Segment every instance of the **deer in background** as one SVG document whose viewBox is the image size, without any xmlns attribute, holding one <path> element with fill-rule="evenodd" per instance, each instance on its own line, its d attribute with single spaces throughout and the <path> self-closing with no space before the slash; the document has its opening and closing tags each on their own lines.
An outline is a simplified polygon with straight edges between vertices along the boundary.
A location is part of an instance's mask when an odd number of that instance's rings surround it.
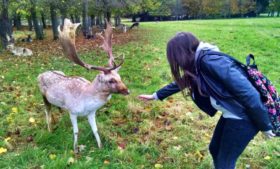
<svg viewBox="0 0 280 169">
<path fill-rule="evenodd" d="M 8 41 L 7 50 L 11 52 L 13 55 L 18 56 L 32 56 L 33 54 L 33 53 L 30 49 L 22 47 L 16 47 L 14 42 L 14 38 L 9 36 L 10 35 L 6 35 L 7 41 Z"/>
<path fill-rule="evenodd" d="M 38 76 L 39 87 L 43 97 L 46 108 L 46 118 L 49 132 L 51 129 L 50 122 L 52 121 L 50 112 L 51 104 L 69 111 L 70 117 L 72 123 L 74 136 L 74 149 L 75 153 L 79 153 L 78 146 L 78 133 L 77 116 L 87 116 L 90 125 L 97 142 L 99 148 L 103 147 L 98 133 L 96 122 L 96 111 L 106 103 L 111 97 L 111 93 L 117 93 L 125 95 L 129 95 L 129 90 L 122 81 L 118 71 L 124 60 L 124 57 L 119 65 L 115 65 L 114 58 L 112 51 L 112 27 L 110 22 L 107 22 L 107 27 L 103 36 L 102 34 L 97 35 L 103 39 L 102 49 L 109 55 L 109 67 L 101 67 L 90 65 L 84 62 L 78 57 L 75 45 L 75 35 L 77 27 L 81 24 L 78 23 L 74 24 L 68 19 L 64 19 L 64 24 L 61 31 L 61 26 L 58 27 L 60 43 L 66 56 L 73 62 L 89 70 L 96 70 L 101 71 L 92 82 L 91 82 L 81 77 L 66 76 L 63 72 L 57 71 L 48 71 L 43 73 Z"/>
</svg>

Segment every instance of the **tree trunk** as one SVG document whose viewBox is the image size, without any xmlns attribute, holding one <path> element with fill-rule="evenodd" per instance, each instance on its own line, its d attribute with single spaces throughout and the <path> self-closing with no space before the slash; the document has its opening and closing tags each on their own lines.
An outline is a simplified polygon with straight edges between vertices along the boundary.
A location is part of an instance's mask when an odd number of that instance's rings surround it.
<svg viewBox="0 0 280 169">
<path fill-rule="evenodd" d="M 84 36 L 87 37 L 88 37 L 88 36 L 90 33 L 89 19 L 88 14 L 88 0 L 83 0 L 82 16 L 83 27 L 82 25 L 82 27 Z"/>
<path fill-rule="evenodd" d="M 57 13 L 53 4 L 50 4 L 50 9 L 51 19 L 53 34 L 53 39 L 56 40 L 60 37 L 58 37 L 59 33 L 58 35 L 58 29 L 57 29 L 59 24 L 58 22 Z"/>
<path fill-rule="evenodd" d="M 120 16 L 115 16 L 114 20 L 115 18 L 115 25 L 116 27 L 120 25 L 121 23 L 121 21 Z"/>
<path fill-rule="evenodd" d="M 72 14 L 70 14 L 70 18 L 72 23 L 76 23 L 75 20 L 74 15 Z"/>
<path fill-rule="evenodd" d="M 14 23 L 14 28 L 15 26 L 17 30 L 20 30 L 21 28 L 21 18 L 20 14 L 14 14 L 14 19 L 13 17 Z"/>
<path fill-rule="evenodd" d="M 91 27 L 94 25 L 96 25 L 95 15 L 91 15 L 90 17 L 91 23 Z"/>
<path fill-rule="evenodd" d="M 64 24 L 64 19 L 67 18 L 67 10 L 63 7 L 61 8 L 60 9 L 61 16 L 62 24 Z"/>
<path fill-rule="evenodd" d="M 80 16 L 76 14 L 75 17 L 75 23 L 80 23 Z"/>
<path fill-rule="evenodd" d="M 100 25 L 100 16 L 98 15 L 96 19 L 96 25 Z"/>
<path fill-rule="evenodd" d="M 32 31 L 33 26 L 32 21 L 32 20 L 31 16 L 29 16 L 27 17 L 28 25 L 28 30 L 31 31 Z"/>
<path fill-rule="evenodd" d="M 108 19 L 106 20 L 109 21 L 111 20 L 111 12 L 110 11 L 106 11 L 104 14 L 104 18 Z"/>
<path fill-rule="evenodd" d="M 39 25 L 36 13 L 36 9 L 34 8 L 36 8 L 34 0 L 30 0 L 31 4 L 31 6 L 30 10 L 33 23 L 36 35 L 36 39 L 41 40 L 43 40 L 44 36 L 43 38 L 43 31 L 42 26 Z"/>
<path fill-rule="evenodd" d="M 136 22 L 136 16 L 134 14 L 132 17 L 132 22 Z"/>
<path fill-rule="evenodd" d="M 42 11 L 41 16 L 41 18 L 43 26 L 43 29 L 46 29 L 47 27 L 44 13 Z"/>
<path fill-rule="evenodd" d="M 8 40 L 7 36 L 9 36 L 11 39 L 12 31 L 12 26 L 10 20 L 9 22 L 8 11 L 8 7 L 9 1 L 7 0 L 3 0 L 2 3 L 2 12 L 0 18 L 0 35 L 1 43 L 0 48 L 2 48 L 6 49 L 6 48 L 8 44 Z"/>
</svg>

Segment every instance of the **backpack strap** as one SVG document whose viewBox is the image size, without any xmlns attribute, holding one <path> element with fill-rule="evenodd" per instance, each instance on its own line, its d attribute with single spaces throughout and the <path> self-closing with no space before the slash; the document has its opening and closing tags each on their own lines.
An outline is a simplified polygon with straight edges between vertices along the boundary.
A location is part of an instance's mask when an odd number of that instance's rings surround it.
<svg viewBox="0 0 280 169">
<path fill-rule="evenodd" d="M 204 56 L 209 55 L 213 55 L 224 56 L 229 58 L 235 62 L 239 65 L 244 68 L 248 67 L 247 66 L 238 60 L 231 56 L 221 52 L 214 51 L 208 50 L 203 50 L 205 51 L 201 51 L 199 55 L 199 60 L 201 60 Z M 253 58 L 254 58 L 254 57 L 252 54 Z M 247 59 L 249 57 L 248 55 Z M 255 65 L 255 60 L 254 63 Z M 250 62 L 250 59 L 249 60 Z"/>
<path fill-rule="evenodd" d="M 246 58 L 246 65 L 249 67 L 256 69 L 258 69 L 256 63 L 255 64 L 255 59 L 253 54 L 249 54 Z M 250 64 L 251 60 L 253 60 L 253 61 L 252 65 L 251 62 Z"/>
</svg>

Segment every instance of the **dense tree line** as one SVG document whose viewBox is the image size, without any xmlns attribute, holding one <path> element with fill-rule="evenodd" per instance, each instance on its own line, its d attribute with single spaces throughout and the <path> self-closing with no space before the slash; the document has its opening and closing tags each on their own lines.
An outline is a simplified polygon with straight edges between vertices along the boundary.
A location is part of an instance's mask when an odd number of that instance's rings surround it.
<svg viewBox="0 0 280 169">
<path fill-rule="evenodd" d="M 87 36 L 91 30 L 89 29 L 94 25 L 104 25 L 104 20 L 105 18 L 109 20 L 114 19 L 116 26 L 120 24 L 120 18 L 124 16 L 129 16 L 133 17 L 135 21 L 138 16 L 147 14 L 153 16 L 157 16 L 157 19 L 160 20 L 165 17 L 173 19 L 193 19 L 198 18 L 241 17 L 252 15 L 258 15 L 263 12 L 267 12 L 271 16 L 279 16 L 280 10 L 280 0 L 167 0 L 87 0 L 5 0 L 0 0 L 0 36 L 2 49 L 6 47 L 8 39 L 12 34 L 12 27 L 18 30 L 22 29 L 23 23 L 28 25 L 28 29 L 35 32 L 36 38 L 40 40 L 44 38 L 44 30 L 48 25 L 52 26 L 54 41 L 58 38 L 57 26 L 61 23 L 64 18 L 68 17 L 74 22 L 78 22 L 82 21 L 83 24 L 82 29 L 85 36 Z"/>
<path fill-rule="evenodd" d="M 0 39 L 2 48 L 6 48 L 8 40 L 12 37 L 12 27 L 19 30 L 22 29 L 22 24 L 24 23 L 28 24 L 28 29 L 31 31 L 35 30 L 36 39 L 42 40 L 44 37 L 44 30 L 48 25 L 52 25 L 53 34 L 53 38 L 55 41 L 58 37 L 57 27 L 66 17 L 70 18 L 74 22 L 78 22 L 82 21 L 83 25 L 82 29 L 85 35 L 86 36 L 90 31 L 89 29 L 94 25 L 105 25 L 105 18 L 109 20 L 114 17 L 116 25 L 120 24 L 120 17 L 129 14 L 139 12 L 144 5 L 147 9 L 151 9 L 154 4 L 155 0 L 59 0 L 61 1 L 53 0 L 0 0 Z"/>
<path fill-rule="evenodd" d="M 160 20 L 166 16 L 168 20 L 169 19 L 191 19 L 212 18 L 224 18 L 241 17 L 245 17 L 249 16 L 250 17 L 257 16 L 261 13 L 269 13 L 270 17 L 275 15 L 279 16 L 280 4 L 280 0 L 170 0 L 168 1 L 162 1 L 159 5 L 155 10 L 145 11 L 138 15 L 141 19 L 146 20 L 158 19 Z M 146 18 L 150 16 L 154 16 L 151 18 Z"/>
</svg>

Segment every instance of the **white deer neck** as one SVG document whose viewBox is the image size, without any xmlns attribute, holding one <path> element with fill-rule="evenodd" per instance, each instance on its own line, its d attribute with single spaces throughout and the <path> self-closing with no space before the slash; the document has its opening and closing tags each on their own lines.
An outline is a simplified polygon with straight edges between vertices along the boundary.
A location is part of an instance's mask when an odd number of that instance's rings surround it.
<svg viewBox="0 0 280 169">
<path fill-rule="evenodd" d="M 110 95 L 111 95 L 111 93 L 108 89 L 103 83 L 99 82 L 99 81 L 96 77 L 96 80 L 95 78 L 91 84 L 91 88 L 90 89 L 93 94 L 101 99 L 107 100 Z"/>
</svg>

